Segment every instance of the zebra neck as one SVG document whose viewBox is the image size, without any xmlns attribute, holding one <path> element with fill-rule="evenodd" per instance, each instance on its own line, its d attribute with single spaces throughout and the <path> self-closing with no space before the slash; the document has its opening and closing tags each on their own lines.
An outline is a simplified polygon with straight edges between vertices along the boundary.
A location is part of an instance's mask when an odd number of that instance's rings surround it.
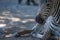
<svg viewBox="0 0 60 40">
<path fill-rule="evenodd" d="M 59 23 L 60 19 L 60 1 L 57 5 L 55 12 L 53 16 L 54 17 L 54 21 L 57 23 Z"/>
</svg>

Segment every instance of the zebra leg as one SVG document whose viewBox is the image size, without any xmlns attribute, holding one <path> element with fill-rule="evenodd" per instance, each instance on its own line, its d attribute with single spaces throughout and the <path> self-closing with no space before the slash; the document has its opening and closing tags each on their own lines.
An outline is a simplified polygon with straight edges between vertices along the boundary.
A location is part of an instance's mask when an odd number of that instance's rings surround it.
<svg viewBox="0 0 60 40">
<path fill-rule="evenodd" d="M 31 2 L 35 5 L 39 5 L 34 1 L 36 0 L 31 0 Z"/>
<path fill-rule="evenodd" d="M 22 0 L 18 0 L 18 3 L 21 4 Z"/>
<path fill-rule="evenodd" d="M 27 0 L 26 3 L 28 5 L 30 5 L 30 1 L 32 0 Z"/>
</svg>

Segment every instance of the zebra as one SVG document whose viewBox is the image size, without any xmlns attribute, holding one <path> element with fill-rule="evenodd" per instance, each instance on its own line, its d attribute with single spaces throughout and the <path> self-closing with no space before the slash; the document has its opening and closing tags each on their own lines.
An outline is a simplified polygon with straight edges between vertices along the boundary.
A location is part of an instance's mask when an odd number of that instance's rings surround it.
<svg viewBox="0 0 60 40">
<path fill-rule="evenodd" d="M 60 21 L 60 12 L 58 12 L 60 8 L 59 5 L 60 5 L 60 0 L 43 0 L 43 2 L 42 3 L 40 3 L 40 9 L 39 12 L 38 12 L 39 14 L 37 15 L 36 20 L 37 23 L 41 24 L 41 25 L 44 25 L 44 27 L 46 27 L 45 31 L 46 30 L 45 33 L 42 35 L 44 40 L 47 40 L 47 39 L 49 36 L 48 35 L 49 33 L 47 33 L 53 31 L 54 28 L 55 28 L 55 25 L 57 27 L 56 24 L 59 24 Z M 50 18 L 50 20 L 48 20 Z M 54 30 L 55 32 L 56 30 Z M 56 23 L 56 24 L 53 23 Z M 44 28 L 43 29 L 44 30 Z M 50 30 L 48 31 L 48 30 Z M 51 21 L 50 21 L 51 20 Z M 47 27 L 48 27 L 48 28 Z M 46 29 L 47 29 L 47 30 Z M 58 30 L 57 30 L 58 31 Z M 53 32 L 52 33 L 53 33 Z M 45 34 L 45 35 L 44 34 Z M 44 36 L 43 35 L 44 35 Z"/>
</svg>

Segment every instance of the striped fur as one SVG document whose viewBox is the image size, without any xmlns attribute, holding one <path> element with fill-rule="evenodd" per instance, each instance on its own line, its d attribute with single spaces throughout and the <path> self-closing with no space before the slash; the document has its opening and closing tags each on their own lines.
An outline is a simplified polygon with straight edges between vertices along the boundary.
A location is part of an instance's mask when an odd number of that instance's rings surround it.
<svg viewBox="0 0 60 40">
<path fill-rule="evenodd" d="M 36 21 L 37 23 L 42 24 L 43 24 L 50 15 L 55 16 L 56 14 L 57 9 L 56 11 L 59 1 L 60 0 L 46 0 L 44 3 L 40 4 L 40 10 L 36 18 Z M 43 23 L 40 23 L 38 22 L 42 22 Z M 37 17 L 38 17 L 38 18 L 37 19 Z M 42 20 L 41 21 L 41 19 L 42 19 Z"/>
</svg>

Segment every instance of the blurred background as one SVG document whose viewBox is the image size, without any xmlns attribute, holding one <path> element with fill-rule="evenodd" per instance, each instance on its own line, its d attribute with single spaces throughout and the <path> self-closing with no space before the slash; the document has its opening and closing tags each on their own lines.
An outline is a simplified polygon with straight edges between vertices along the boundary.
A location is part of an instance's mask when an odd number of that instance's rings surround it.
<svg viewBox="0 0 60 40">
<path fill-rule="evenodd" d="M 0 33 L 3 31 L 1 30 L 6 31 L 7 30 L 11 33 L 18 31 L 25 30 L 29 30 L 30 28 L 30 31 L 35 24 L 36 26 L 35 18 L 38 11 L 38 6 L 39 8 L 38 4 L 39 6 L 39 0 L 30 1 L 32 0 L 28 1 L 30 0 L 0 0 Z"/>
<path fill-rule="evenodd" d="M 39 5 L 39 0 L 32 0 L 34 1 L 30 0 L 0 0 L 0 33 L 0 37 L 3 37 L 1 35 L 3 35 L 5 30 L 5 33 L 7 30 L 8 33 L 12 33 L 23 30 L 31 30 L 34 25 L 36 25 L 35 18 L 38 11 L 38 6 L 39 8 L 38 3 Z M 4 38 L 0 39 L 1 40 L 11 40 L 9 39 L 13 40 L 16 40 L 15 38 L 11 39 L 12 38 L 5 39 Z M 20 39 L 16 39 L 18 40 Z"/>
</svg>

